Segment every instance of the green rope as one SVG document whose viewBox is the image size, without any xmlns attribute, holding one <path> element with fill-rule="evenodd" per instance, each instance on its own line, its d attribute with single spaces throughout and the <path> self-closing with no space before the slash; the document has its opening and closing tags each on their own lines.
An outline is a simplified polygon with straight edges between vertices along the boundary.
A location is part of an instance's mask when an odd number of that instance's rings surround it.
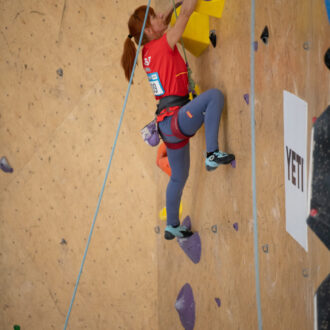
<svg viewBox="0 0 330 330">
<path fill-rule="evenodd" d="M 184 44 L 182 37 L 181 36 L 180 40 L 183 51 L 186 64 L 188 73 L 188 77 L 189 89 L 193 94 L 196 94 L 195 89 L 196 84 L 195 83 L 192 77 L 192 71 L 189 66 L 185 49 Z M 174 13 L 177 20 L 178 16 L 176 10 L 176 5 L 174 0 L 172 0 L 174 11 Z"/>
</svg>

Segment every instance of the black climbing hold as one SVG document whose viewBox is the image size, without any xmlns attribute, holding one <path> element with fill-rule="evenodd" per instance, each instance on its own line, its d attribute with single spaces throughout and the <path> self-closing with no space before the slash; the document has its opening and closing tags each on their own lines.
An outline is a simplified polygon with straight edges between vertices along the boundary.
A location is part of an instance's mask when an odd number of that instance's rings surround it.
<svg viewBox="0 0 330 330">
<path fill-rule="evenodd" d="M 215 30 L 211 30 L 209 36 L 209 38 L 213 47 L 215 48 L 216 47 L 217 39 L 216 32 Z"/>
<path fill-rule="evenodd" d="M 0 166 L 1 170 L 7 173 L 12 173 L 14 171 L 12 167 L 10 165 L 7 159 L 5 158 L 7 157 L 2 157 L 0 160 Z"/>
<path fill-rule="evenodd" d="M 218 225 L 213 225 L 211 228 L 211 229 L 213 233 L 217 233 L 217 229 L 218 231 L 217 226 Z"/>
<path fill-rule="evenodd" d="M 313 167 L 311 192 L 311 209 L 309 217 L 307 219 L 307 224 L 318 237 L 326 247 L 330 250 L 330 206 L 329 202 L 330 198 L 330 141 L 329 137 L 330 131 L 330 106 L 328 106 L 326 110 L 317 119 L 314 124 L 314 148 L 312 157 Z"/>
<path fill-rule="evenodd" d="M 160 232 L 160 228 L 161 227 L 157 226 L 154 228 L 156 234 L 159 234 Z"/>
<path fill-rule="evenodd" d="M 265 27 L 260 37 L 264 44 L 268 44 L 269 34 L 268 26 L 265 26 Z"/>
<path fill-rule="evenodd" d="M 330 70 L 330 49 L 329 47 L 326 53 L 325 52 L 324 60 L 326 65 L 329 70 Z"/>
<path fill-rule="evenodd" d="M 67 242 L 64 238 L 62 239 L 60 244 L 63 245 L 67 245 Z"/>
<path fill-rule="evenodd" d="M 59 75 L 57 76 L 63 77 L 63 70 L 64 69 L 60 68 L 55 72 Z"/>
<path fill-rule="evenodd" d="M 329 273 L 325 280 L 322 283 L 319 287 L 316 293 L 316 305 L 317 315 L 314 316 L 317 320 L 317 326 L 315 329 L 319 330 L 324 329 L 329 329 L 330 321 L 330 273 Z"/>
</svg>

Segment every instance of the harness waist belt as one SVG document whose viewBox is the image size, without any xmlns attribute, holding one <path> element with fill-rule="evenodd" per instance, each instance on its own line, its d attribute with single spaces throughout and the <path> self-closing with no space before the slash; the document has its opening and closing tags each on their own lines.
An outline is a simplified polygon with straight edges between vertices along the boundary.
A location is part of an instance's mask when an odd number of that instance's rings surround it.
<svg viewBox="0 0 330 330">
<path fill-rule="evenodd" d="M 169 95 L 171 96 L 167 96 L 159 100 L 159 102 L 157 106 L 156 115 L 159 115 L 162 110 L 166 108 L 177 106 L 179 106 L 181 107 L 190 102 L 189 95 L 183 96 Z"/>
</svg>

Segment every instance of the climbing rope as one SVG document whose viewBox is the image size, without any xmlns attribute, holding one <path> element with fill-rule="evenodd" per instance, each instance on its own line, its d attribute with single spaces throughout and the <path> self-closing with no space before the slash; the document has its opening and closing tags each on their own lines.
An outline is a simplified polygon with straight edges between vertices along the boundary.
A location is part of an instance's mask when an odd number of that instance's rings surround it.
<svg viewBox="0 0 330 330">
<path fill-rule="evenodd" d="M 252 182 L 253 204 L 253 214 L 254 236 L 254 249 L 255 271 L 256 293 L 257 306 L 258 324 L 258 330 L 262 330 L 262 315 L 261 306 L 260 283 L 259 258 L 258 228 L 257 209 L 256 182 L 256 168 L 255 127 L 255 110 L 254 103 L 255 93 L 254 89 L 255 85 L 255 52 L 254 47 L 255 35 L 254 31 L 255 27 L 255 0 L 251 0 L 251 25 L 250 52 L 250 56 L 251 92 L 250 90 L 251 96 L 251 147 L 252 169 Z"/>
<path fill-rule="evenodd" d="M 66 330 L 75 298 L 83 268 L 87 254 L 93 232 L 96 220 L 103 195 L 110 170 L 112 160 L 117 143 L 120 130 L 122 123 L 127 102 L 135 70 L 140 49 L 144 31 L 148 15 L 151 0 L 149 0 L 146 11 L 142 29 L 140 36 L 139 42 L 135 58 L 132 72 L 127 90 L 125 99 L 120 118 L 116 134 L 109 161 L 105 177 L 99 198 L 96 210 L 94 216 L 88 239 L 82 261 L 80 269 L 74 290 L 69 309 L 67 315 L 64 327 L 64 330 Z"/>
</svg>

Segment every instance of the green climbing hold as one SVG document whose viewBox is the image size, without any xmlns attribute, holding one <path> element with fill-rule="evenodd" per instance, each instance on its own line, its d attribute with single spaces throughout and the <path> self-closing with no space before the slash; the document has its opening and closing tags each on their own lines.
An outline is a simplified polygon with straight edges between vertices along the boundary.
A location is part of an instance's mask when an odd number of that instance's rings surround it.
<svg viewBox="0 0 330 330">
<path fill-rule="evenodd" d="M 14 330 L 20 330 L 20 326 L 18 325 L 14 325 L 13 329 L 14 327 Z"/>
</svg>

